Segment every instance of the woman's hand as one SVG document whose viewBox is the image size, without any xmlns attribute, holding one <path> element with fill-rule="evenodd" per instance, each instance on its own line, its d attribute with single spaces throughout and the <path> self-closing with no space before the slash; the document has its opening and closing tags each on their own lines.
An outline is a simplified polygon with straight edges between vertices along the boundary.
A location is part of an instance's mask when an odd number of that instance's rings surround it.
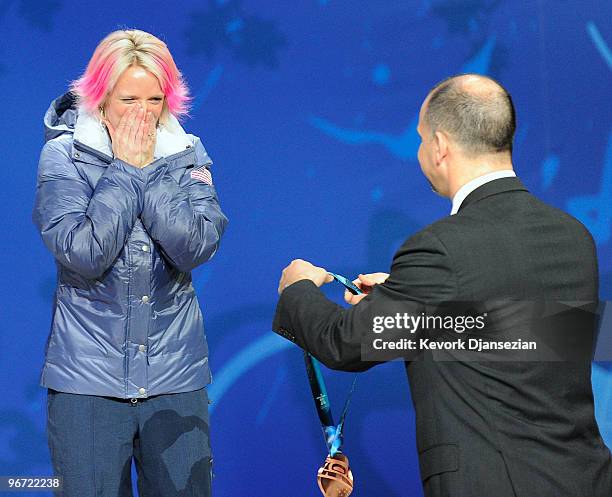
<svg viewBox="0 0 612 497">
<path fill-rule="evenodd" d="M 154 153 L 156 138 L 156 129 L 154 121 L 154 117 L 151 111 L 144 113 L 144 109 L 140 106 L 134 105 L 127 111 L 123 115 L 116 130 L 107 119 L 104 122 L 110 134 L 114 156 L 119 159 L 137 168 L 142 168 L 152 162 Z"/>
<path fill-rule="evenodd" d="M 347 303 L 354 305 L 358 303 L 370 293 L 375 285 L 384 283 L 389 276 L 387 273 L 377 272 L 379 273 L 359 274 L 357 279 L 353 280 L 353 282 L 364 294 L 355 295 L 346 290 L 345 289 L 344 298 Z"/>
</svg>

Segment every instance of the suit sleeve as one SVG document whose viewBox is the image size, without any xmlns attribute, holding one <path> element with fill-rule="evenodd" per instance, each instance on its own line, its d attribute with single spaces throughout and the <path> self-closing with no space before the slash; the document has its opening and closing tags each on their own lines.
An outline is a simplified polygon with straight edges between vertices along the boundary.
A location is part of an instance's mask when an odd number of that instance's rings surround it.
<svg viewBox="0 0 612 497">
<path fill-rule="evenodd" d="M 379 363 L 362 360 L 361 342 L 372 335 L 372 316 L 389 316 L 401 309 L 418 314 L 424 310 L 426 304 L 451 300 L 456 293 L 456 282 L 450 259 L 443 245 L 435 235 L 427 232 L 420 232 L 405 243 L 395 255 L 389 277 L 385 283 L 374 287 L 373 291 L 355 306 L 344 308 L 327 299 L 318 287 L 309 280 L 301 280 L 287 287 L 280 296 L 273 323 L 273 330 L 309 352 L 329 368 L 346 371 L 360 371 L 368 369 Z"/>
<path fill-rule="evenodd" d="M 122 249 L 142 209 L 145 178 L 141 171 L 118 159 L 110 164 L 93 189 L 85 179 L 81 177 L 68 152 L 63 145 L 52 140 L 46 143 L 40 155 L 33 219 L 45 244 L 60 264 L 90 279 L 99 278 L 112 264 Z"/>
<path fill-rule="evenodd" d="M 228 220 L 221 210 L 214 186 L 197 179 L 192 178 L 189 169 L 181 177 L 180 182 L 176 181 L 164 166 L 151 174 L 144 198 L 144 206 L 141 219 L 150 236 L 157 244 L 168 261 L 180 271 L 188 272 L 211 258 L 215 253 Z M 195 144 L 204 155 L 204 164 L 212 164 L 200 143 Z"/>
</svg>

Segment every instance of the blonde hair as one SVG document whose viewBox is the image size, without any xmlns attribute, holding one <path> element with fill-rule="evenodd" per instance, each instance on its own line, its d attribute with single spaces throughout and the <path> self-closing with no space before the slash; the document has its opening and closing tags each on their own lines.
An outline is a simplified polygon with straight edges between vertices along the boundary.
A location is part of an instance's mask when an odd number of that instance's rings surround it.
<svg viewBox="0 0 612 497">
<path fill-rule="evenodd" d="M 188 114 L 189 90 L 165 43 L 150 33 L 135 29 L 114 31 L 105 37 L 97 46 L 82 76 L 71 83 L 71 91 L 76 94 L 79 103 L 90 113 L 96 113 L 114 87 L 121 74 L 132 65 L 138 65 L 155 75 L 165 96 L 163 109 L 160 118 L 160 122 L 167 122 L 168 112 L 180 119 Z"/>
</svg>

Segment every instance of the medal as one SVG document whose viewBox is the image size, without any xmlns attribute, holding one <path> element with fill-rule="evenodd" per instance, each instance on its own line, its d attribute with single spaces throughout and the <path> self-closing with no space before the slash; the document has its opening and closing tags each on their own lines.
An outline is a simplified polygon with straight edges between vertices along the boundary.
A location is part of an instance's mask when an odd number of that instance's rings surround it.
<svg viewBox="0 0 612 497">
<path fill-rule="evenodd" d="M 317 482 L 322 494 L 326 497 L 347 497 L 352 493 L 353 487 L 353 476 L 349 466 L 348 458 L 343 453 L 338 453 L 333 456 L 328 456 L 323 467 L 319 468 L 317 475 Z"/>
<path fill-rule="evenodd" d="M 342 432 L 346 413 L 348 409 L 349 402 L 355 386 L 356 375 L 343 410 L 340 422 L 336 427 L 333 419 L 324 381 L 320 369 L 319 362 L 308 353 L 304 352 L 305 363 L 313 397 L 322 427 L 328 451 L 326 459 L 322 467 L 317 470 L 317 483 L 324 497 L 348 497 L 353 489 L 353 476 L 349 466 L 348 457 L 341 452 L 343 441 Z"/>
<path fill-rule="evenodd" d="M 346 415 L 357 377 L 355 376 L 338 425 L 334 423 L 323 377 L 321 373 L 319 362 L 308 353 L 304 351 L 305 364 L 314 401 L 324 434 L 328 451 L 328 455 L 322 467 L 317 470 L 317 483 L 324 497 L 347 497 L 352 493 L 354 481 L 347 456 L 341 452 L 343 440 L 342 432 Z M 345 286 L 351 293 L 356 294 L 363 292 L 345 277 L 332 273 L 328 273 L 336 280 Z"/>
</svg>

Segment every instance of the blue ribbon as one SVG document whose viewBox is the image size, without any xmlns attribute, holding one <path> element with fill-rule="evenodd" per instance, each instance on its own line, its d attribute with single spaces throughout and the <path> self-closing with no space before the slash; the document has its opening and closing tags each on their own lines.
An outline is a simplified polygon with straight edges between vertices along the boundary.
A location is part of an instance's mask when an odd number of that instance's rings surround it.
<svg viewBox="0 0 612 497">
<path fill-rule="evenodd" d="M 355 374 L 351 388 L 348 395 L 338 425 L 334 423 L 330 404 L 324 379 L 321 371 L 320 364 L 311 354 L 304 352 L 305 363 L 313 397 L 317 411 L 322 427 L 329 454 L 331 457 L 340 452 L 343 444 L 343 428 L 351 397 L 354 391 L 357 378 Z M 353 294 L 360 294 L 364 293 L 346 277 L 334 273 L 329 273 L 333 278 L 344 286 Z"/>
</svg>

